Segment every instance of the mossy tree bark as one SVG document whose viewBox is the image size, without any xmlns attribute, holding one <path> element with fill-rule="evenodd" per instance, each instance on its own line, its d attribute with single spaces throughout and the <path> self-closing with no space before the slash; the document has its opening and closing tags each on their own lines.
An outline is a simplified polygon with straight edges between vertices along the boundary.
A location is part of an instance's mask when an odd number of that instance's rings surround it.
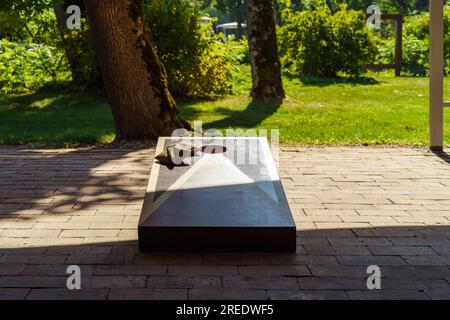
<svg viewBox="0 0 450 320">
<path fill-rule="evenodd" d="M 172 131 L 178 128 L 190 126 L 180 117 L 174 100 L 169 92 L 166 73 L 157 56 L 144 21 L 143 10 L 143 0 L 84 0 L 92 33 L 107 95 L 114 119 L 116 131 L 116 140 L 136 140 L 153 139 L 163 135 L 171 135 Z"/>
<path fill-rule="evenodd" d="M 281 70 L 281 65 L 278 54 L 274 5 L 273 0 L 247 0 L 247 20 L 248 36 L 252 74 L 253 86 L 251 94 L 253 98 L 260 100 L 281 100 L 285 95 L 282 83 Z"/>
</svg>

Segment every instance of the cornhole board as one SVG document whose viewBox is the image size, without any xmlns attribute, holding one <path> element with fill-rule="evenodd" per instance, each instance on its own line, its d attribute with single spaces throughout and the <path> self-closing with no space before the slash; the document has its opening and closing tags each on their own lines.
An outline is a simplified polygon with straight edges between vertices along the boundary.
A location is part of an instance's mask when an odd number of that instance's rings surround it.
<svg viewBox="0 0 450 320">
<path fill-rule="evenodd" d="M 291 252 L 296 250 L 296 227 L 266 138 L 181 138 L 161 137 L 157 143 L 156 154 L 160 154 L 167 147 L 181 141 L 190 143 L 201 149 L 208 148 L 187 159 L 188 165 L 174 167 L 165 165 L 155 159 L 152 169 L 138 227 L 139 247 L 143 251 L 275 251 Z M 215 146 L 221 146 L 222 150 L 211 153 Z"/>
</svg>

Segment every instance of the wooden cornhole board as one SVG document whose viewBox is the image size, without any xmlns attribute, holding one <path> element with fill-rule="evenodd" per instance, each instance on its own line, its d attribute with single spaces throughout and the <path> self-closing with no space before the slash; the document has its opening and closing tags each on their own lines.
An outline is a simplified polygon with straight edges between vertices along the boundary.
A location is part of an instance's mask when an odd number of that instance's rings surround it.
<svg viewBox="0 0 450 320">
<path fill-rule="evenodd" d="M 296 229 L 280 179 L 266 138 L 177 138 L 161 137 L 158 142 L 156 154 L 160 154 L 167 147 L 181 141 L 193 144 L 201 150 L 203 146 L 225 146 L 225 152 L 213 154 L 199 151 L 195 156 L 186 159 L 189 165 L 172 167 L 162 164 L 157 160 L 154 161 L 138 227 L 140 249 L 146 251 L 296 251 Z"/>
</svg>

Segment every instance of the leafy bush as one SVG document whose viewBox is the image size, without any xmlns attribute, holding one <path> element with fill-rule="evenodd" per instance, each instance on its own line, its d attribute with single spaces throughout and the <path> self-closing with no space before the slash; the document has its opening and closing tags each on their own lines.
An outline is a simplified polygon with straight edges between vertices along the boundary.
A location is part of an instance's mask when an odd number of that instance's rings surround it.
<svg viewBox="0 0 450 320">
<path fill-rule="evenodd" d="M 66 80 L 71 76 L 68 71 L 67 62 L 63 52 L 53 47 L 25 42 L 12 42 L 5 39 L 0 40 L 0 93 L 14 93 L 24 91 L 35 87 L 49 81 Z"/>
<path fill-rule="evenodd" d="M 372 63 L 375 58 L 377 50 L 376 42 L 373 35 L 366 25 L 366 16 L 363 12 L 351 10 L 347 10 L 346 6 L 342 6 L 340 10 L 333 15 L 332 19 L 334 39 L 335 39 L 337 48 L 336 64 L 338 67 L 338 71 L 354 76 L 359 76 L 364 70 L 364 65 Z"/>
<path fill-rule="evenodd" d="M 6 39 L 11 42 L 19 43 L 23 44 L 27 43 L 32 44 L 33 48 L 46 48 L 52 52 L 50 55 L 64 53 L 68 58 L 68 66 L 72 72 L 72 77 L 73 83 L 76 87 L 83 88 L 99 86 L 98 84 L 100 77 L 97 66 L 95 53 L 87 21 L 83 16 L 80 30 L 75 30 L 69 31 L 64 28 L 64 32 L 61 32 L 58 27 L 55 11 L 51 5 L 53 0 L 40 0 L 36 1 L 20 0 L 17 4 L 7 3 L 0 7 L 0 39 Z M 24 61 L 25 57 L 17 57 L 24 52 L 19 50 L 16 55 L 16 60 Z M 46 75 L 35 74 L 37 79 L 41 79 L 48 76 Z M 31 80 L 26 83 L 35 82 L 38 84 L 39 80 Z M 32 60 L 28 65 L 29 67 L 36 61 Z M 20 91 L 20 88 L 16 86 L 14 91 Z M 18 77 L 16 77 L 12 82 L 18 81 Z M 25 70 L 17 70 L 17 72 L 25 72 Z M 62 73 L 67 70 L 61 69 Z M 26 91 L 27 87 L 22 88 Z"/>
<path fill-rule="evenodd" d="M 419 76 L 424 76 L 428 75 L 429 65 L 429 12 L 417 15 L 406 17 L 404 25 L 403 38 L 403 70 L 410 75 Z M 450 3 L 445 5 L 444 28 L 444 37 L 445 49 L 444 53 L 445 61 L 445 73 L 450 74 Z M 395 43 L 395 39 L 390 38 L 388 39 L 383 39 L 379 52 L 379 55 L 376 60 L 381 63 L 391 63 L 394 61 Z"/>
<path fill-rule="evenodd" d="M 145 0 L 145 16 L 157 48 L 158 54 L 162 61 L 168 74 L 169 84 L 171 92 L 176 95 L 184 95 L 194 97 L 210 97 L 229 92 L 231 88 L 231 63 L 229 58 L 229 47 L 220 41 L 220 37 L 212 34 L 210 25 L 200 25 L 199 21 L 200 15 L 199 9 L 188 0 Z"/>
<path fill-rule="evenodd" d="M 19 0 L 16 2 L 9 0 L 2 0 L 0 7 L 0 39 L 6 38 L 11 41 L 18 42 L 28 40 L 29 42 L 43 44 L 51 46 L 55 46 L 58 39 L 58 31 L 56 27 L 56 22 L 54 12 L 51 6 L 51 0 L 41 0 L 31 1 Z"/>
<path fill-rule="evenodd" d="M 226 44 L 227 44 L 229 49 L 228 54 L 233 66 L 246 64 L 250 64 L 250 58 L 248 40 L 244 37 L 239 40 L 235 40 L 234 37 L 235 36 L 231 36 L 227 39 Z"/>
<path fill-rule="evenodd" d="M 72 73 L 72 80 L 75 87 L 87 89 L 93 89 L 102 88 L 103 85 L 99 68 L 97 64 L 97 59 L 92 36 L 87 21 L 83 17 L 80 30 L 72 30 L 65 33 L 59 37 L 58 47 L 63 49 L 68 57 L 70 57 L 70 65 Z"/>
<path fill-rule="evenodd" d="M 279 28 L 279 39 L 282 62 L 285 66 L 292 68 L 296 71 L 309 76 L 334 77 L 340 72 L 353 76 L 359 76 L 364 70 L 364 65 L 369 64 L 374 60 L 376 53 L 376 41 L 371 32 L 365 24 L 366 18 L 364 13 L 350 10 L 345 6 L 341 6 L 339 10 L 333 14 L 324 0 L 312 0 L 306 4 L 306 10 L 299 12 L 294 12 L 287 10 L 283 12 L 283 20 L 285 24 Z"/>
</svg>

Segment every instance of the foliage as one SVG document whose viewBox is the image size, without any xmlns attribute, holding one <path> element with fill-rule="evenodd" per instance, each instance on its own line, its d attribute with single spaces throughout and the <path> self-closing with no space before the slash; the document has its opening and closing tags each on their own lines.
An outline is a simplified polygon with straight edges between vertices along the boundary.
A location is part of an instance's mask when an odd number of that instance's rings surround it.
<svg viewBox="0 0 450 320">
<path fill-rule="evenodd" d="M 248 40 L 249 39 L 243 38 L 239 40 L 235 40 L 233 35 L 227 39 L 227 44 L 229 52 L 229 58 L 231 61 L 233 66 L 237 65 L 248 64 L 250 63 L 250 58 L 249 51 Z"/>
<path fill-rule="evenodd" d="M 48 79 L 50 73 L 52 79 L 61 78 L 66 79 L 68 70 L 72 70 L 72 78 L 78 87 L 86 87 L 91 86 L 97 82 L 99 78 L 95 58 L 95 54 L 86 18 L 82 18 L 82 29 L 78 30 L 59 30 L 53 6 L 57 4 L 51 0 L 40 0 L 36 1 L 24 0 L 13 1 L 7 0 L 0 7 L 0 39 L 5 39 L 16 42 L 18 50 L 14 55 L 16 63 L 12 62 L 16 67 L 23 66 L 23 68 L 18 68 L 8 81 L 14 84 L 14 89 L 4 86 L 3 91 L 15 90 L 13 91 L 27 90 L 32 83 L 38 84 L 44 79 Z M 20 50 L 20 47 L 28 45 L 42 59 L 28 59 L 27 51 Z M 68 63 L 57 64 L 51 59 L 61 59 L 64 52 L 68 58 Z M 32 74 L 19 74 L 30 70 L 34 70 Z M 4 82 L 7 75 L 3 75 Z M 62 0 L 59 5 L 63 6 Z"/>
<path fill-rule="evenodd" d="M 423 76 L 428 75 L 429 65 L 429 12 L 417 15 L 406 17 L 404 25 L 403 38 L 403 69 L 408 75 Z M 444 37 L 445 49 L 444 53 L 445 61 L 445 70 L 446 74 L 450 74 L 450 3 L 445 5 L 444 26 Z M 394 61 L 395 47 L 395 39 L 389 38 L 382 41 L 377 59 L 381 63 L 391 63 Z"/>
<path fill-rule="evenodd" d="M 44 45 L 25 42 L 11 42 L 4 39 L 0 41 L 0 93 L 5 93 L 26 91 L 44 83 L 50 81 L 66 80 L 70 75 L 67 71 L 67 62 L 63 53 L 56 48 Z"/>
<path fill-rule="evenodd" d="M 66 55 L 71 57 L 70 61 L 71 63 L 72 79 L 76 87 L 93 89 L 102 87 L 101 76 L 97 61 L 93 40 L 87 20 L 84 17 L 81 22 L 81 29 L 77 30 L 69 30 L 59 37 L 58 47 L 63 48 L 66 53 Z"/>
<path fill-rule="evenodd" d="M 377 4 L 380 8 L 383 13 L 389 13 L 412 14 L 418 11 L 422 11 L 428 8 L 428 0 L 379 0 L 375 1 L 371 0 L 332 0 L 331 3 L 333 3 L 335 7 L 340 3 L 347 4 L 350 8 L 358 10 L 366 10 L 369 6 L 373 4 Z"/>
<path fill-rule="evenodd" d="M 200 4 L 201 9 L 205 11 L 210 13 L 214 13 L 220 17 L 222 22 L 237 22 L 244 23 L 246 14 L 245 0 L 200 0 L 196 1 Z"/>
<path fill-rule="evenodd" d="M 38 0 L 34 1 L 26 0 L 19 0 L 15 1 L 9 0 L 2 0 L 0 7 L 0 39 L 5 38 L 11 41 L 22 41 L 26 40 L 30 42 L 48 45 L 55 46 L 59 36 L 56 26 L 56 22 L 53 10 L 51 6 L 51 0 Z"/>
<path fill-rule="evenodd" d="M 305 11 L 293 12 L 288 9 L 283 12 L 284 25 L 279 28 L 278 36 L 283 64 L 302 74 L 315 76 L 330 77 L 335 77 L 340 71 L 352 76 L 358 76 L 364 71 L 363 66 L 370 63 L 374 60 L 376 52 L 376 42 L 371 32 L 366 25 L 364 13 L 350 10 L 344 5 L 334 15 L 323 0 L 312 0 L 308 3 Z"/>
<path fill-rule="evenodd" d="M 159 55 L 168 73 L 169 84 L 171 92 L 176 95 L 183 95 L 201 98 L 214 96 L 229 92 L 231 87 L 231 64 L 229 60 L 229 48 L 222 42 L 220 37 L 212 34 L 210 25 L 203 25 L 199 24 L 200 10 L 188 0 L 150 0 L 145 2 L 145 14 Z"/>
<path fill-rule="evenodd" d="M 338 11 L 341 5 L 343 4 L 347 5 L 350 9 L 366 11 L 368 7 L 374 4 L 378 5 L 383 13 L 390 13 L 411 14 L 424 11 L 428 9 L 429 0 L 376 0 L 378 1 L 370 0 L 325 0 L 332 11 Z M 307 5 L 309 0 L 279 0 L 277 1 L 280 5 L 280 8 L 285 8 L 287 7 L 296 10 L 303 10 Z"/>
</svg>

